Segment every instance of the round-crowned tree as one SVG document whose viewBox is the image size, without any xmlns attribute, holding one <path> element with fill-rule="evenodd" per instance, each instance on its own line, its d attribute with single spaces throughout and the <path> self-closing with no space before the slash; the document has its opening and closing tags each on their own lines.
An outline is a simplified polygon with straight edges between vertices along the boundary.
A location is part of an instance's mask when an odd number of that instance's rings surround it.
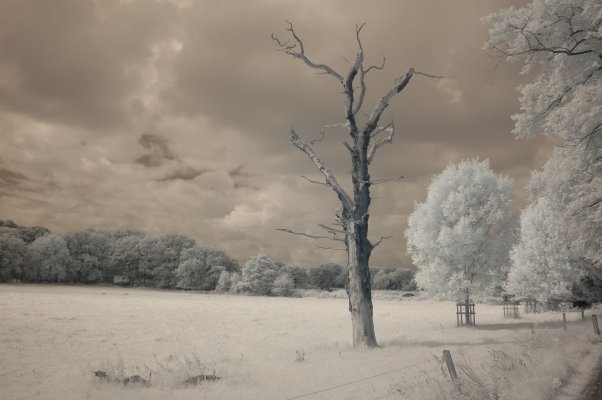
<svg viewBox="0 0 602 400">
<path fill-rule="evenodd" d="M 448 165 L 443 172 L 434 177 L 429 187 L 426 202 L 416 204 L 415 211 L 410 215 L 406 234 L 408 250 L 418 270 L 415 278 L 418 285 L 429 293 L 443 297 L 468 300 L 469 295 L 490 293 L 494 288 L 501 287 L 509 268 L 509 251 L 512 245 L 516 226 L 516 218 L 513 213 L 513 195 L 510 178 L 494 175 L 488 160 L 482 161 L 475 159 Z"/>
<path fill-rule="evenodd" d="M 242 291 L 252 294 L 261 295 L 268 295 L 272 293 L 273 284 L 279 274 L 279 267 L 270 257 L 263 255 L 256 256 L 253 256 L 248 259 L 242 268 L 242 277 L 239 285 Z"/>
<path fill-rule="evenodd" d="M 27 246 L 26 259 L 23 274 L 24 279 L 29 281 L 54 282 L 60 282 L 65 280 L 67 275 L 67 270 L 71 262 L 69 250 L 66 242 L 61 236 L 50 233 L 44 236 L 37 238 L 34 242 Z"/>
<path fill-rule="evenodd" d="M 574 284 L 579 281 L 579 269 L 571 261 L 571 242 L 568 235 L 568 227 L 564 220 L 560 204 L 541 196 L 521 213 L 521 238 L 511 252 L 512 266 L 508 277 L 507 288 L 508 292 L 522 297 L 527 297 L 542 301 L 567 299 L 571 297 L 571 289 Z"/>
</svg>

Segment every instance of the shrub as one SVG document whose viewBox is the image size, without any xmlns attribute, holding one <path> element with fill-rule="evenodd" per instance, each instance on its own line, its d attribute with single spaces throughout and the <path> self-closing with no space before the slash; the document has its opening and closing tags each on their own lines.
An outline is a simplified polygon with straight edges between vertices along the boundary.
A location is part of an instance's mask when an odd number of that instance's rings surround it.
<svg viewBox="0 0 602 400">
<path fill-rule="evenodd" d="M 295 288 L 305 288 L 309 287 L 310 283 L 309 275 L 305 269 L 301 267 L 295 266 L 285 266 L 280 269 L 280 271 L 289 274 L 293 280 Z"/>
<path fill-rule="evenodd" d="M 279 268 L 272 259 L 264 255 L 250 257 L 242 268 L 241 288 L 243 292 L 260 295 L 267 295 L 271 294 L 273 284 L 279 273 Z"/>
<path fill-rule="evenodd" d="M 220 292 L 227 292 L 230 290 L 231 286 L 231 273 L 227 271 L 222 271 L 220 275 L 216 286 L 215 291 Z"/>
<path fill-rule="evenodd" d="M 343 267 L 334 263 L 326 263 L 310 269 L 309 277 L 311 284 L 322 290 L 330 290 L 336 287 L 344 287 L 345 279 L 341 277 L 344 273 Z"/>
<path fill-rule="evenodd" d="M 273 284 L 272 290 L 272 294 L 276 296 L 282 296 L 287 297 L 291 296 L 295 285 L 292 276 L 287 273 L 281 273 L 275 280 Z"/>
<path fill-rule="evenodd" d="M 181 262 L 176 272 L 177 284 L 177 288 L 187 289 L 214 290 L 216 286 L 222 271 L 226 270 L 223 263 L 229 263 L 232 259 L 226 255 L 224 251 L 211 247 L 205 247 L 195 246 L 195 247 L 184 249 L 181 254 L 180 258 Z"/>
</svg>

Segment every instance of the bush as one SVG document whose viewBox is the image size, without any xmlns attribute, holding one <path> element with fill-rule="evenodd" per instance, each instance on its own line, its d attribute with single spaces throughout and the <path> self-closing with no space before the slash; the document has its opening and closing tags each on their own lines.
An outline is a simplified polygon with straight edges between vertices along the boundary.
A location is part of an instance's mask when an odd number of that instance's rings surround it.
<svg viewBox="0 0 602 400">
<path fill-rule="evenodd" d="M 242 291 L 253 294 L 262 295 L 267 295 L 271 294 L 273 284 L 279 273 L 279 267 L 272 259 L 264 255 L 250 257 L 242 268 L 242 276 L 240 284 Z"/>
<path fill-rule="evenodd" d="M 240 273 L 236 272 L 232 272 L 230 276 L 230 290 L 229 288 L 230 293 L 239 293 L 242 291 L 241 284 L 241 277 Z"/>
<path fill-rule="evenodd" d="M 275 280 L 273 284 L 272 290 L 272 294 L 276 296 L 280 296 L 289 297 L 291 296 L 295 285 L 292 276 L 287 273 L 281 273 Z"/>
<path fill-rule="evenodd" d="M 372 289 L 381 290 L 408 290 L 406 291 L 416 290 L 416 285 L 414 279 L 414 271 L 407 269 L 400 269 L 392 268 L 386 269 L 375 267 L 370 267 L 371 281 L 371 285 Z"/>
<path fill-rule="evenodd" d="M 227 292 L 230 290 L 231 286 L 231 273 L 227 271 L 222 271 L 220 275 L 216 286 L 215 291 L 220 292 Z"/>
<path fill-rule="evenodd" d="M 337 287 L 339 288 L 345 286 L 346 280 L 343 276 L 345 272 L 342 266 L 334 263 L 326 263 L 310 269 L 309 277 L 311 284 L 322 290 L 330 290 Z"/>
<path fill-rule="evenodd" d="M 293 280 L 295 288 L 308 288 L 310 284 L 310 280 L 307 271 L 303 268 L 296 266 L 285 266 L 280 269 L 281 272 L 289 274 Z"/>
<path fill-rule="evenodd" d="M 195 247 L 184 249 L 181 254 L 180 258 L 181 262 L 176 271 L 177 287 L 184 289 L 214 290 L 220 277 L 222 271 L 227 270 L 223 265 L 226 263 L 231 263 L 232 259 L 226 255 L 224 251 L 211 247 L 203 247 L 195 246 Z"/>
</svg>

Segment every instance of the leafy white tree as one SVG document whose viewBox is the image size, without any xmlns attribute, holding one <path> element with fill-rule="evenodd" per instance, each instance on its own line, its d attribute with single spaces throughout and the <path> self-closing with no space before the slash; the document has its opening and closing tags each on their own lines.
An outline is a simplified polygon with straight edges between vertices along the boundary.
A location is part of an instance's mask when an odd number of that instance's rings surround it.
<svg viewBox="0 0 602 400">
<path fill-rule="evenodd" d="M 279 274 L 279 267 L 270 257 L 263 255 L 251 256 L 245 263 L 242 268 L 242 274 L 240 284 L 242 291 L 252 294 L 261 295 L 268 295 L 272 293 L 273 284 Z"/>
<path fill-rule="evenodd" d="M 560 213 L 556 216 L 565 222 L 571 242 L 571 263 L 584 269 L 575 274 L 575 278 L 583 273 L 593 281 L 602 282 L 602 252 L 599 238 L 602 234 L 602 84 L 601 76 L 602 70 L 602 2 L 587 0 L 536 0 L 524 6 L 500 11 L 486 17 L 485 21 L 490 27 L 490 39 L 486 46 L 511 61 L 524 62 L 524 72 L 536 72 L 532 82 L 519 87 L 521 112 L 513 117 L 516 124 L 513 133 L 518 137 L 531 137 L 541 134 L 563 139 L 563 146 L 557 149 L 542 171 L 533 175 L 531 187 L 531 208 L 540 208 L 544 205 L 561 204 L 561 210 L 551 209 L 547 214 Z M 539 202 L 539 196 L 545 197 L 548 201 Z"/>
<path fill-rule="evenodd" d="M 554 216 L 544 220 L 554 227 L 546 230 L 541 226 L 542 231 L 555 230 L 562 232 L 562 235 L 551 236 L 539 235 L 529 235 L 528 231 L 521 230 L 521 243 L 528 242 L 534 247 L 537 239 L 541 241 L 539 247 L 547 249 L 551 254 L 546 255 L 550 259 L 567 260 L 571 269 L 567 271 L 568 265 L 563 262 L 548 263 L 549 268 L 557 268 L 557 270 L 540 276 L 541 285 L 554 286 L 558 281 L 558 276 L 562 277 L 577 298 L 598 298 L 602 292 L 602 271 L 600 267 L 600 242 L 599 238 L 602 234 L 602 220 L 599 207 L 590 208 L 586 204 L 591 204 L 592 198 L 602 191 L 602 187 L 597 189 L 591 187 L 596 181 L 588 179 L 591 170 L 580 152 L 571 147 L 558 147 L 541 171 L 534 171 L 528 188 L 531 204 L 523 213 L 527 213 L 527 220 L 535 219 L 533 209 L 538 209 L 541 215 Z M 519 260 L 513 258 L 513 269 L 524 269 Z M 551 240 L 559 240 L 553 247 L 548 244 Z M 544 213 L 541 208 L 545 206 L 551 209 Z M 561 297 L 566 298 L 569 296 L 565 293 Z M 551 298 L 557 293 L 550 293 Z"/>
<path fill-rule="evenodd" d="M 490 28 L 490 38 L 485 47 L 494 50 L 510 61 L 524 61 L 524 74 L 538 69 L 534 81 L 520 86 L 521 113 L 512 117 L 516 123 L 513 133 L 518 137 L 532 137 L 539 133 L 565 139 L 572 142 L 592 141 L 601 129 L 601 105 L 599 100 L 600 92 L 600 76 L 602 49 L 602 5 L 601 1 L 581 0 L 536 0 L 522 7 L 514 7 L 494 13 L 483 19 Z"/>
<path fill-rule="evenodd" d="M 539 197 L 536 201 L 528 206 L 521 214 L 521 239 L 511 251 L 512 267 L 508 277 L 507 288 L 508 292 L 522 297 L 534 298 L 539 301 L 547 301 L 551 299 L 568 299 L 571 294 L 571 288 L 576 280 L 576 275 L 571 260 L 570 238 L 563 216 L 562 205 L 544 197 Z"/>
<path fill-rule="evenodd" d="M 509 254 L 516 222 L 512 212 L 513 202 L 512 184 L 509 178 L 496 175 L 491 169 L 488 161 L 468 160 L 448 165 L 441 174 L 434 176 L 428 190 L 426 202 L 416 204 L 415 210 L 410 216 L 406 233 L 408 251 L 418 269 L 415 279 L 418 285 L 430 293 L 444 297 L 465 298 L 472 294 L 488 292 L 503 281 L 509 265 Z"/>
<path fill-rule="evenodd" d="M 28 280 L 47 282 L 61 282 L 66 280 L 67 275 L 67 271 L 71 262 L 71 258 L 67 243 L 61 236 L 50 233 L 37 239 L 27 247 L 26 264 L 24 270 L 24 274 Z"/>
</svg>

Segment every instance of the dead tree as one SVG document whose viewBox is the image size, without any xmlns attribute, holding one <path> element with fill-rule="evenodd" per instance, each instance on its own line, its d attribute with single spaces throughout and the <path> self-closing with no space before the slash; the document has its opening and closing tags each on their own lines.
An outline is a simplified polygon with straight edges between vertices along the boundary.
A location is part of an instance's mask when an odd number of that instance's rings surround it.
<svg viewBox="0 0 602 400">
<path fill-rule="evenodd" d="M 317 181 L 304 177 L 311 182 L 326 186 L 335 192 L 341 204 L 336 216 L 339 223 L 336 227 L 320 225 L 328 234 L 324 236 L 312 235 L 284 229 L 279 230 L 316 239 L 333 239 L 344 243 L 348 256 L 348 280 L 347 291 L 352 322 L 353 346 L 377 347 L 377 343 L 374 330 L 369 268 L 369 260 L 373 249 L 387 237 L 382 237 L 373 244 L 368 238 L 370 195 L 370 188 L 373 184 L 385 182 L 390 179 L 372 180 L 368 169 L 377 152 L 382 146 L 392 143 L 394 134 L 394 126 L 392 122 L 383 126 L 379 124 L 382 115 L 392 99 L 406 87 L 414 75 L 421 75 L 435 78 L 439 77 L 423 73 L 411 68 L 403 75 L 395 80 L 392 86 L 380 99 L 364 122 L 360 123 L 362 108 L 366 92 L 365 78 L 371 71 L 382 70 L 385 64 L 384 56 L 381 65 L 364 66 L 364 52 L 360 38 L 360 33 L 364 25 L 356 26 L 356 39 L 359 49 L 354 61 L 345 75 L 340 74 L 328 65 L 315 63 L 309 59 L 305 51 L 304 44 L 294 29 L 292 24 L 288 22 L 288 30 L 292 38 L 288 41 L 283 41 L 275 36 L 270 36 L 277 44 L 278 50 L 304 62 L 309 67 L 334 78 L 342 85 L 345 98 L 344 111 L 345 123 L 335 125 L 346 128 L 350 140 L 342 142 L 350 154 L 353 194 L 347 193 L 332 172 L 318 156 L 310 145 L 317 141 L 307 143 L 291 128 L 289 137 L 294 146 L 307 155 L 323 175 L 324 181 Z"/>
</svg>

